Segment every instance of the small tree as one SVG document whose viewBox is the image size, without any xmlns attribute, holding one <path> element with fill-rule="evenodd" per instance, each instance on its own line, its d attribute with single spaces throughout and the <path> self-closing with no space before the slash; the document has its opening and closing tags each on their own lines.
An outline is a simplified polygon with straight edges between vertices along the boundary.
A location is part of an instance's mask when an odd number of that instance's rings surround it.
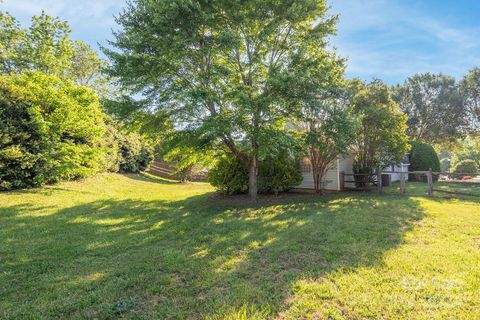
<svg viewBox="0 0 480 320">
<path fill-rule="evenodd" d="M 313 108 L 308 111 L 309 115 L 306 119 L 306 141 L 313 173 L 315 192 L 321 193 L 323 180 L 330 167 L 337 159 L 341 155 L 347 153 L 348 149 L 354 140 L 355 123 L 347 110 L 344 110 L 337 106 L 331 105 L 324 105 L 320 107 Z"/>
<path fill-rule="evenodd" d="M 440 170 L 443 172 L 449 172 L 451 167 L 451 159 L 448 158 L 444 158 L 440 160 Z"/>
<path fill-rule="evenodd" d="M 317 193 L 321 193 L 323 183 L 326 172 L 339 156 L 348 152 L 349 147 L 353 141 L 355 122 L 350 112 L 350 97 L 343 78 L 344 72 L 344 61 L 333 54 L 313 49 L 308 51 L 297 54 L 291 67 L 282 80 L 283 86 L 275 87 L 286 93 L 284 99 L 289 101 L 294 108 L 295 119 L 290 119 L 290 123 L 297 130 L 311 162 L 315 189 Z"/>
<path fill-rule="evenodd" d="M 480 136 L 469 136 L 462 140 L 459 144 L 456 149 L 452 150 L 452 166 L 455 166 L 459 162 L 463 160 L 467 160 L 469 159 L 474 160 L 480 168 Z"/>
<path fill-rule="evenodd" d="M 355 141 L 353 145 L 354 165 L 354 172 L 360 174 L 372 174 L 376 168 L 383 168 L 390 165 L 398 163 L 408 151 L 408 140 L 405 134 L 406 127 L 406 116 L 399 110 L 398 106 L 390 97 L 388 87 L 378 80 L 376 80 L 369 84 L 364 84 L 355 80 L 353 86 L 356 93 L 353 98 L 353 112 L 359 119 L 359 124 L 355 136 Z"/>
</svg>

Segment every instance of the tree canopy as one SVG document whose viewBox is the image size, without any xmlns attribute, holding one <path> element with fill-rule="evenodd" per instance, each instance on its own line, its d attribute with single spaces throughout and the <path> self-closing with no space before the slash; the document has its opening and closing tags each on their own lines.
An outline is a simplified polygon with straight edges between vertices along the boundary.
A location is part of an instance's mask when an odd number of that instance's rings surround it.
<svg viewBox="0 0 480 320">
<path fill-rule="evenodd" d="M 388 87 L 379 80 L 375 80 L 369 84 L 364 84 L 355 80 L 353 85 L 357 91 L 353 98 L 353 111 L 359 120 L 359 124 L 356 133 L 355 141 L 353 145 L 354 165 L 354 170 L 358 173 L 373 173 L 373 170 L 398 163 L 408 151 L 409 148 L 407 136 L 404 134 L 407 128 L 406 123 L 406 116 L 399 110 L 399 106 L 391 99 Z"/>
<path fill-rule="evenodd" d="M 31 25 L 27 28 L 23 28 L 11 14 L 0 12 L 0 74 L 6 74 L 21 73 L 27 71 L 40 71 L 53 76 L 73 81 L 76 85 L 90 87 L 103 97 L 108 95 L 113 87 L 102 71 L 106 64 L 90 46 L 81 41 L 74 41 L 70 39 L 71 31 L 68 23 L 48 15 L 44 11 L 38 16 L 33 16 Z"/>
<path fill-rule="evenodd" d="M 214 143 L 223 143 L 249 171 L 249 186 L 251 197 L 255 198 L 257 192 L 256 179 L 258 158 L 276 151 L 275 145 L 282 142 L 282 131 L 292 105 L 282 99 L 282 88 L 286 73 L 294 74 L 296 59 L 314 50 L 326 50 L 328 36 L 334 32 L 336 18 L 328 16 L 326 0 L 276 1 L 271 0 L 227 1 L 204 1 L 176 0 L 172 2 L 139 0 L 129 4 L 116 20 L 123 29 L 116 34 L 111 49 L 105 49 L 113 64 L 111 71 L 125 87 L 144 95 L 149 100 L 148 109 L 164 109 L 175 122 L 177 127 L 195 131 L 200 135 L 207 137 Z"/>
<path fill-rule="evenodd" d="M 476 133 L 480 133 L 480 68 L 474 68 L 463 78 L 460 84 L 461 91 L 464 105 L 468 114 L 469 125 L 471 130 Z"/>
<path fill-rule="evenodd" d="M 394 87 L 393 92 L 393 99 L 399 104 L 401 109 L 408 117 L 407 123 L 408 127 L 407 133 L 411 140 L 427 142 L 428 143 L 438 144 L 451 142 L 465 134 L 468 124 L 465 110 L 460 91 L 456 81 L 453 77 L 437 74 L 426 73 L 424 74 L 418 74 L 408 79 L 404 84 Z"/>
</svg>

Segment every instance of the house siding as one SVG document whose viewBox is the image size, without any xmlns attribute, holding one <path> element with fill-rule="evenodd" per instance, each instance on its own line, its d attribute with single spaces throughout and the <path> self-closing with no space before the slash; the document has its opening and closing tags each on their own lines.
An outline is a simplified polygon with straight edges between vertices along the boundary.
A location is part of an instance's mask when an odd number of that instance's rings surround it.
<svg viewBox="0 0 480 320">
<path fill-rule="evenodd" d="M 323 190 L 330 190 L 339 191 L 339 174 L 338 176 L 339 171 L 336 169 L 341 165 L 338 160 L 327 172 L 325 176 Z M 303 180 L 301 184 L 295 187 L 301 189 L 314 189 L 314 182 L 313 175 L 310 163 L 308 159 L 304 159 L 301 166 L 302 170 Z"/>
<path fill-rule="evenodd" d="M 408 182 L 408 176 L 409 164 L 400 164 L 398 165 L 392 166 L 392 168 L 388 168 L 383 171 L 387 171 L 388 172 L 384 174 L 389 174 L 391 177 L 391 182 L 397 182 L 401 180 L 401 172 L 405 172 L 405 178 Z"/>
<path fill-rule="evenodd" d="M 345 158 L 339 159 L 332 165 L 325 175 L 323 189 L 325 190 L 340 191 L 340 185 L 341 173 L 349 175 L 353 174 L 353 157 L 346 156 Z M 302 159 L 301 165 L 303 180 L 301 184 L 295 187 L 301 189 L 314 189 L 314 184 L 312 170 L 310 162 L 308 158 Z M 400 180 L 400 172 L 407 172 L 406 177 L 408 181 L 408 172 L 409 164 L 405 163 L 401 163 L 399 164 L 385 169 L 383 174 L 389 174 L 391 177 L 391 182 L 396 182 Z M 352 176 L 348 176 L 344 179 L 347 181 L 352 181 L 344 184 L 344 188 L 355 188 L 355 184 Z"/>
</svg>

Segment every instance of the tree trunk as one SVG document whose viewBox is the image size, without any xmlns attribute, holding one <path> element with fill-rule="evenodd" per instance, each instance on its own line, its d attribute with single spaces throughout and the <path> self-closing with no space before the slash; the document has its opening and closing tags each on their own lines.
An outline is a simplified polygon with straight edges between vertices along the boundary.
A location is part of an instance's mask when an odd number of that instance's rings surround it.
<svg viewBox="0 0 480 320">
<path fill-rule="evenodd" d="M 315 192 L 320 195 L 324 194 L 323 193 L 322 186 L 322 181 L 324 177 L 325 173 L 325 169 L 322 167 L 318 167 L 318 163 L 317 166 L 314 170 L 314 180 Z"/>
<path fill-rule="evenodd" d="M 322 188 L 321 184 L 323 176 L 323 171 L 321 167 L 320 160 L 321 162 L 320 157 L 317 151 L 312 147 L 310 147 L 310 161 L 312 168 L 313 177 L 314 183 L 314 188 L 316 193 L 320 195 L 322 194 Z"/>
<path fill-rule="evenodd" d="M 315 188 L 315 192 L 320 195 L 322 195 L 321 178 L 321 176 L 318 172 L 314 177 Z"/>
<path fill-rule="evenodd" d="M 250 198 L 252 202 L 256 202 L 257 200 L 257 157 L 258 156 L 254 155 L 251 160 L 249 164 L 249 192 Z"/>
<path fill-rule="evenodd" d="M 320 173 L 316 164 L 315 164 L 311 161 L 314 184 L 315 193 L 320 194 L 322 193 L 321 186 L 321 177 Z"/>
</svg>

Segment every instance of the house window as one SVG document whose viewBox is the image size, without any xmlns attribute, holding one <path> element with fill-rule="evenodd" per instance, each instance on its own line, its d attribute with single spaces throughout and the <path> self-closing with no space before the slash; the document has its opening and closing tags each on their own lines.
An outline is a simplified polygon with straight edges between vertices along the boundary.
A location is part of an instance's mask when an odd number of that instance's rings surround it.
<svg viewBox="0 0 480 320">
<path fill-rule="evenodd" d="M 309 159 L 310 158 L 304 157 L 306 158 L 303 158 L 300 164 L 302 173 L 308 173 L 312 172 L 312 168 L 311 163 Z"/>
</svg>

